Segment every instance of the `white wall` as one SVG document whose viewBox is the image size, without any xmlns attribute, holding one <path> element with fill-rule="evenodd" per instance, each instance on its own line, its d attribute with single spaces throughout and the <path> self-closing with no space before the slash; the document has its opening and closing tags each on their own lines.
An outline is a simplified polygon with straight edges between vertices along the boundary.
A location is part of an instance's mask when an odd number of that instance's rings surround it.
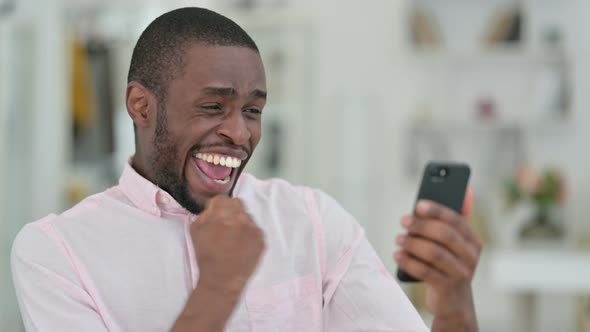
<svg viewBox="0 0 590 332">
<path fill-rule="evenodd" d="M 14 15 L 2 22 L 1 44 L 6 46 L 2 51 L 5 84 L 0 112 L 2 135 L 7 135 L 0 141 L 1 187 L 0 232 L 2 236 L 0 246 L 0 331 L 17 331 L 21 325 L 15 301 L 9 267 L 9 256 L 12 240 L 20 228 L 26 223 L 63 208 L 69 132 L 67 91 L 65 29 L 59 1 L 44 1 L 38 4 L 21 0 Z"/>
<path fill-rule="evenodd" d="M 9 262 L 7 251 L 7 244 L 9 241 L 8 237 L 2 236 L 0 239 L 0 287 L 3 295 L 11 286 L 7 279 L 8 271 L 4 267 L 8 266 Z M 6 52 L 0 51 L 0 111 L 1 110 L 6 108 L 7 94 L 7 82 L 1 78 L 8 77 L 8 61 Z M 4 323 L 8 318 L 5 313 L 11 305 L 7 300 L 0 301 L 0 327 L 4 326 Z M 0 188 L 6 187 L 5 175 L 5 162 L 0 161 Z M 6 112 L 0 112 L 0 133 L 6 132 Z M 0 211 L 6 211 L 5 202 L 6 198 L 6 190 L 0 189 Z M 0 25 L 0 41 L 7 41 L 8 31 L 6 25 Z M 0 216 L 0 230 L 7 228 L 7 221 L 3 213 Z M 5 156 L 5 148 L 4 144 L 0 144 L 0 156 Z M 1 134 L 0 142 L 4 142 L 8 138 Z M 4 295 L 0 298 L 4 299 L 6 296 Z M 6 43 L 1 44 L 6 45 Z"/>
<path fill-rule="evenodd" d="M 318 186 L 332 195 L 364 225 L 370 238 L 387 262 L 391 262 L 392 245 L 398 222 L 398 216 L 411 209 L 412 196 L 408 198 L 405 190 L 399 195 L 400 186 L 404 186 L 402 176 L 402 160 L 403 140 L 401 128 L 405 122 L 408 97 L 408 86 L 404 83 L 408 73 L 404 67 L 402 48 L 405 36 L 405 1 L 299 1 L 295 4 L 312 18 L 315 32 L 314 67 L 314 97 L 310 106 L 309 119 L 312 147 L 308 152 L 311 156 L 310 180 L 308 184 Z"/>
</svg>

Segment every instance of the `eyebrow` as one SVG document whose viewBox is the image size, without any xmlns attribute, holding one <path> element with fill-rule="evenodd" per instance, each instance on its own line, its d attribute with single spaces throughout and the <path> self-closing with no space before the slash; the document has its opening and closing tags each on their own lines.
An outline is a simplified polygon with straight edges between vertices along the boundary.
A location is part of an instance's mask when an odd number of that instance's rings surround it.
<svg viewBox="0 0 590 332">
<path fill-rule="evenodd" d="M 233 88 L 208 87 L 206 87 L 201 91 L 207 95 L 220 96 L 237 96 L 237 91 Z M 258 98 L 261 98 L 266 100 L 267 96 L 267 92 L 259 89 L 254 89 L 250 94 L 250 96 Z"/>
<path fill-rule="evenodd" d="M 267 92 L 262 90 L 256 89 L 252 91 L 251 96 L 258 98 L 261 98 L 265 100 L 267 99 Z"/>
</svg>

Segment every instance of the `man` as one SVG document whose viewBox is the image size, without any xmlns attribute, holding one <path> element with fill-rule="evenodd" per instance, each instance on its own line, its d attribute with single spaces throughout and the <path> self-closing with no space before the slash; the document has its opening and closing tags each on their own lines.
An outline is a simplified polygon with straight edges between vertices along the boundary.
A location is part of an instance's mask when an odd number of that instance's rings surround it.
<svg viewBox="0 0 590 332">
<path fill-rule="evenodd" d="M 51 215 L 24 227 L 13 244 L 12 266 L 21 312 L 28 331 L 424 331 L 428 330 L 396 282 L 385 269 L 354 219 L 325 193 L 278 180 L 262 181 L 242 172 L 261 137 L 261 116 L 266 100 L 265 74 L 257 47 L 247 33 L 229 19 L 203 8 L 183 8 L 164 14 L 149 25 L 139 39 L 132 55 L 127 88 L 127 109 L 136 131 L 136 151 L 120 178 L 119 185 L 90 197 L 61 215 Z M 397 238 L 402 250 L 394 255 L 400 266 L 428 284 L 428 304 L 434 315 L 434 331 L 477 331 L 470 284 L 481 248 L 477 237 L 460 216 L 431 202 L 420 202 L 416 216 L 401 219 L 409 235 Z"/>
</svg>

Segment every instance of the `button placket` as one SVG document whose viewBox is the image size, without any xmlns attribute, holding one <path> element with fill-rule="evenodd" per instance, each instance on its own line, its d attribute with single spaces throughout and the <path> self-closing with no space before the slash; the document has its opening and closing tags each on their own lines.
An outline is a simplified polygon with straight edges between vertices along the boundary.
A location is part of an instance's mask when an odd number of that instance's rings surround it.
<svg viewBox="0 0 590 332">
<path fill-rule="evenodd" d="M 194 289 L 196 286 L 198 278 L 198 271 L 196 259 L 190 229 L 191 224 L 195 221 L 197 217 L 189 215 L 186 220 L 185 225 L 185 243 L 187 254 L 188 264 L 190 277 L 192 289 Z"/>
</svg>

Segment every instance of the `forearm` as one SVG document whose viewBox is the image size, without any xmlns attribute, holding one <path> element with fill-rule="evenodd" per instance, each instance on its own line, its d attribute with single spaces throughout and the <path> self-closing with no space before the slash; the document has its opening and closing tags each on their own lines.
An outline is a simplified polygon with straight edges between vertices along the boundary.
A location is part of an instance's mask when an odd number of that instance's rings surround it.
<svg viewBox="0 0 590 332">
<path fill-rule="evenodd" d="M 203 331 L 220 332 L 224 330 L 225 326 L 237 304 L 240 297 L 240 292 L 229 292 L 218 290 L 202 285 L 198 285 L 189 298 L 185 307 L 170 332 Z"/>
</svg>

